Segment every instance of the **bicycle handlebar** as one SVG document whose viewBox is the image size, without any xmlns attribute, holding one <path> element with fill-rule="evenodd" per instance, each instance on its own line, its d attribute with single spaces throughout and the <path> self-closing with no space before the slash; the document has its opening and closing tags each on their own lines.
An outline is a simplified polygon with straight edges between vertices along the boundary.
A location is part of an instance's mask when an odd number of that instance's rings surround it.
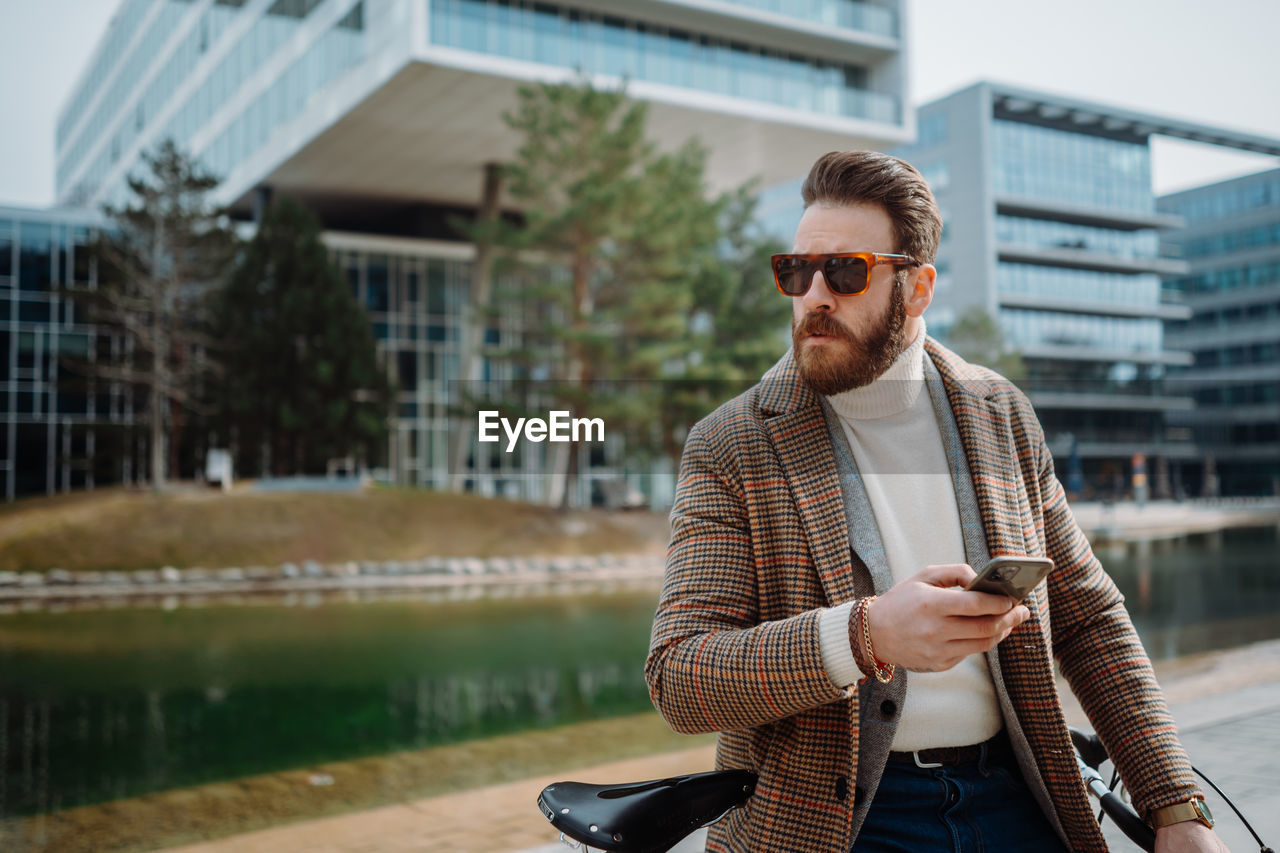
<svg viewBox="0 0 1280 853">
<path fill-rule="evenodd" d="M 1089 792 L 1098 800 L 1102 809 L 1131 840 L 1148 853 L 1154 853 L 1155 841 L 1155 831 L 1140 819 L 1133 809 L 1110 789 L 1094 768 L 1077 752 L 1077 763 L 1083 779 Z"/>
</svg>

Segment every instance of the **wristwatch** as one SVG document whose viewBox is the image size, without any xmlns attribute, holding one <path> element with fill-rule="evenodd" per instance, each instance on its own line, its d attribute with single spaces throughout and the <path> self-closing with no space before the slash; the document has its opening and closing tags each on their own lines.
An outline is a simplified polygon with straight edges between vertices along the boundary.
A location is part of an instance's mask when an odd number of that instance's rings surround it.
<svg viewBox="0 0 1280 853">
<path fill-rule="evenodd" d="M 1193 799 L 1188 801 L 1150 810 L 1147 823 L 1155 830 L 1175 823 L 1193 820 L 1197 821 L 1210 828 L 1214 827 L 1214 819 L 1209 809 L 1204 801 L 1200 799 Z"/>
</svg>

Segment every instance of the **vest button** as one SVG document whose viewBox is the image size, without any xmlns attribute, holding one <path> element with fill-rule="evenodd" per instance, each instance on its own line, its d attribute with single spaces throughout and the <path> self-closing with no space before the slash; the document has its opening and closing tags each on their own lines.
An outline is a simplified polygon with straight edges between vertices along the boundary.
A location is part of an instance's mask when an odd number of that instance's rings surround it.
<svg viewBox="0 0 1280 853">
<path fill-rule="evenodd" d="M 893 717 L 897 712 L 897 705 L 893 700 L 887 699 L 881 703 L 880 709 L 882 714 L 885 718 Z"/>
<path fill-rule="evenodd" d="M 846 800 L 848 796 L 848 781 L 846 776 L 839 776 L 836 781 L 835 790 L 835 795 L 838 801 L 842 801 Z"/>
</svg>

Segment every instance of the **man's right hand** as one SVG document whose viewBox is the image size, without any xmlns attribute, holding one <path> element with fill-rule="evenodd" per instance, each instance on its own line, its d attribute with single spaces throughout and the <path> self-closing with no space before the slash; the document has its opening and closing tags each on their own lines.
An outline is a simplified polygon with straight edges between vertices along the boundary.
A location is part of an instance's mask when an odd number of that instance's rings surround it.
<svg viewBox="0 0 1280 853">
<path fill-rule="evenodd" d="M 967 564 L 930 566 L 908 579 L 897 584 L 870 604 L 866 612 L 875 656 L 881 661 L 919 672 L 947 671 L 969 655 L 989 651 L 1030 615 L 1026 606 L 1014 602 L 1007 596 L 962 589 L 977 575 Z"/>
</svg>

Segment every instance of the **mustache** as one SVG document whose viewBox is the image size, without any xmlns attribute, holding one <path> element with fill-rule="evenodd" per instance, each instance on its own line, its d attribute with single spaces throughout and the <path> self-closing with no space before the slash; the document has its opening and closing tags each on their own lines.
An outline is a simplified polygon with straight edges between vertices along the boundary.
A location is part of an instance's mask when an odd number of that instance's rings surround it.
<svg viewBox="0 0 1280 853">
<path fill-rule="evenodd" d="M 810 335 L 821 335 L 841 338 L 847 340 L 851 340 L 855 337 L 846 326 L 826 313 L 822 312 L 812 312 L 805 315 L 795 326 L 793 334 L 797 342 L 801 339 Z"/>
</svg>

